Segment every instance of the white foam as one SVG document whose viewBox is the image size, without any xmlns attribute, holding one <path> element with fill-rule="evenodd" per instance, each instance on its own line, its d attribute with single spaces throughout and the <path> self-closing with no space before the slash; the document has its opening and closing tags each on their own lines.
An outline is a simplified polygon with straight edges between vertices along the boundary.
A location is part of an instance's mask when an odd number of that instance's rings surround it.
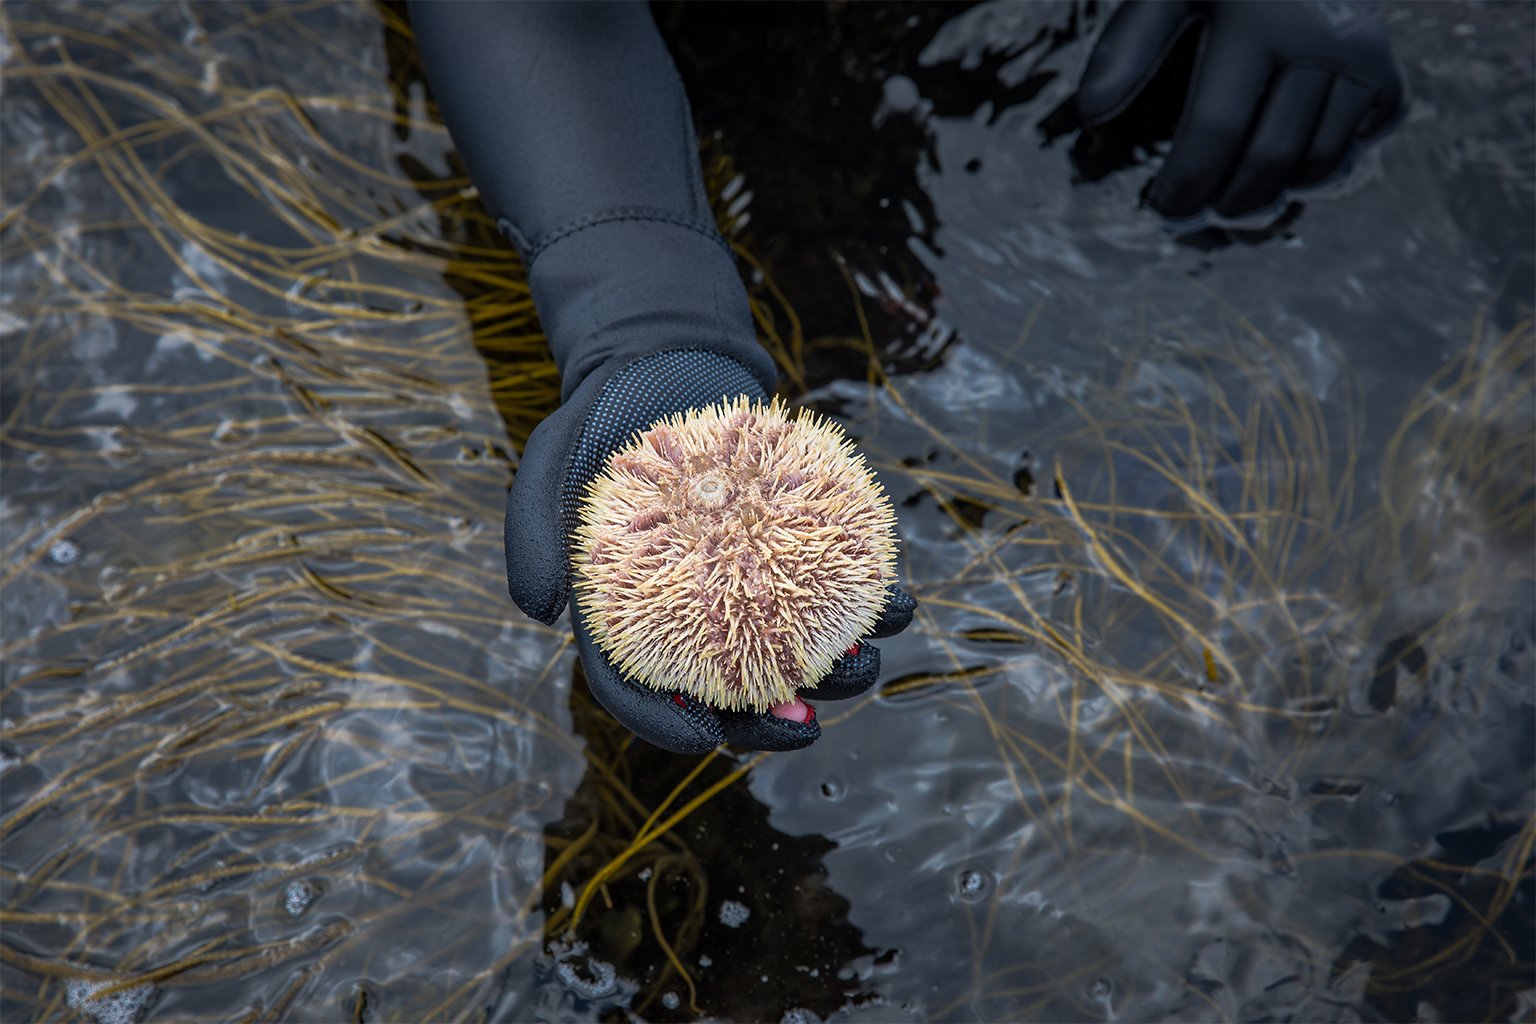
<svg viewBox="0 0 1536 1024">
<path fill-rule="evenodd" d="M 297 880 L 290 883 L 285 892 L 284 899 L 284 909 L 292 917 L 298 917 L 306 910 L 316 897 L 317 893 L 314 887 L 306 882 Z"/>
<path fill-rule="evenodd" d="M 121 990 L 102 998 L 96 998 L 94 994 L 107 988 L 115 982 L 74 979 L 66 982 L 66 998 L 70 1007 L 81 1013 L 90 1015 L 100 1024 L 134 1024 L 142 1018 L 156 992 L 155 986 L 140 985 Z"/>
<path fill-rule="evenodd" d="M 738 928 L 750 918 L 750 910 L 746 905 L 734 900 L 723 900 L 719 909 L 719 919 L 721 923 L 731 928 Z"/>
<path fill-rule="evenodd" d="M 89 414 L 105 414 L 121 420 L 127 420 L 137 408 L 138 400 L 127 390 L 104 390 L 95 392 L 95 402 Z"/>
<path fill-rule="evenodd" d="M 611 963 L 587 956 L 584 964 L 585 972 L 579 969 L 577 964 L 567 961 L 559 963 L 556 969 L 557 976 L 568 989 L 585 999 L 592 1000 L 612 994 L 617 988 L 616 970 Z"/>
</svg>

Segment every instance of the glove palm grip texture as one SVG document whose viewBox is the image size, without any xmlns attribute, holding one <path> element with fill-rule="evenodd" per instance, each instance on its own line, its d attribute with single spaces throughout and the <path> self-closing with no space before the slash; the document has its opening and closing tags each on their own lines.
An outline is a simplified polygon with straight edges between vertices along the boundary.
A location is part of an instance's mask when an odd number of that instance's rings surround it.
<svg viewBox="0 0 1536 1024">
<path fill-rule="evenodd" d="M 568 595 L 582 500 L 591 481 L 602 473 L 610 455 L 655 422 L 674 413 L 742 395 L 759 400 L 767 398 L 764 389 L 747 367 L 733 358 L 703 349 L 668 350 L 638 359 L 619 369 L 602 385 L 577 434 L 559 496 L 558 517 L 565 550 L 566 586 L 561 590 Z M 615 688 L 639 686 L 626 680 L 592 641 L 576 602 L 569 601 L 576 644 L 589 666 L 589 684 L 595 699 L 630 728 L 657 746 L 688 751 L 710 749 L 726 739 L 714 715 L 693 701 L 636 700 Z M 697 736 L 686 739 L 678 733 L 690 727 Z M 598 658 L 605 664 L 596 668 L 589 663 Z"/>
<path fill-rule="evenodd" d="M 581 502 L 589 483 L 601 474 L 610 455 L 657 421 L 675 413 L 743 395 L 761 400 L 767 396 L 747 368 L 734 359 L 713 352 L 686 349 L 662 352 L 633 361 L 607 380 L 582 423 L 572 454 L 569 470 L 560 497 L 559 513 L 563 536 L 570 542 L 579 524 Z"/>
</svg>

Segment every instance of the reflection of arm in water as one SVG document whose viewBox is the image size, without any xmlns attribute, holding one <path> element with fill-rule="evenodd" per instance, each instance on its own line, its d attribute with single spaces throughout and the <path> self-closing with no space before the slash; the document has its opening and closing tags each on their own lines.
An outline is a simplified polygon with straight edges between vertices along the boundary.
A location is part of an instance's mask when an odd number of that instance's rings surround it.
<svg viewBox="0 0 1536 1024">
<path fill-rule="evenodd" d="M 509 590 L 523 611 L 551 623 L 569 603 L 568 535 L 582 490 L 616 446 L 667 414 L 738 395 L 765 398 L 776 388 L 773 361 L 757 342 L 746 295 L 729 248 L 716 229 L 699 170 L 697 146 L 681 83 L 644 3 L 413 3 L 410 13 L 423 63 L 451 134 L 488 208 L 517 245 L 527 266 L 530 286 L 561 375 L 564 404 L 530 436 L 509 498 L 506 533 Z M 593 695 L 626 726 L 653 744 L 682 752 L 702 752 L 726 741 L 761 750 L 808 746 L 821 734 L 818 723 L 775 715 L 720 712 L 625 681 L 595 646 L 572 608 L 577 645 Z M 874 684 L 879 654 L 868 645 L 841 661 L 808 697 L 852 697 Z M 886 636 L 911 620 L 910 598 L 901 595 L 874 632 Z"/>
<path fill-rule="evenodd" d="M 1379 135 L 1391 125 L 1403 107 L 1403 87 L 1376 4 L 1361 0 L 1230 0 L 1206 4 L 1185 0 L 1127 0 L 1110 18 L 1091 55 L 1079 89 L 1078 104 L 1084 123 L 1095 128 L 1124 112 L 1187 30 L 1201 32 L 1199 55 L 1175 141 L 1149 192 L 1152 205 L 1170 218 L 1192 217 L 1209 207 L 1222 216 L 1237 217 L 1262 212 L 1283 201 L 1287 191 L 1319 185 L 1345 168 L 1357 143 Z"/>
</svg>

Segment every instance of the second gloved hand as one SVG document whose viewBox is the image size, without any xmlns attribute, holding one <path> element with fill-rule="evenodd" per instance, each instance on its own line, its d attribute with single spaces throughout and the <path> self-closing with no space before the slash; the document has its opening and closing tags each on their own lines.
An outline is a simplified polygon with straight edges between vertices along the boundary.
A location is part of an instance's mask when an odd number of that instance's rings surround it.
<svg viewBox="0 0 1536 1024">
<path fill-rule="evenodd" d="M 569 605 L 577 650 L 594 697 L 619 721 L 649 743 L 680 753 L 702 753 L 726 742 L 753 749 L 784 750 L 806 747 L 820 736 L 820 726 L 802 701 L 790 718 L 769 712 L 722 711 L 679 693 L 663 693 L 625 678 L 594 642 L 575 602 L 570 600 L 571 544 L 585 487 L 602 470 L 610 454 L 662 417 L 742 395 L 761 401 L 767 398 L 756 378 L 740 362 L 719 353 L 693 349 L 673 349 L 648 354 L 586 382 L 531 435 L 508 500 L 505 536 L 509 590 L 520 609 L 549 624 Z M 835 663 L 830 673 L 802 695 L 813 700 L 848 698 L 867 691 L 879 672 L 879 650 L 862 642 Z M 877 637 L 894 634 L 909 624 L 916 602 L 895 588 L 870 635 Z"/>
<path fill-rule="evenodd" d="M 1096 127 L 1119 115 L 1146 85 L 1177 40 L 1189 28 L 1202 32 L 1198 62 L 1173 146 L 1148 195 L 1152 206 L 1170 218 L 1189 218 L 1210 207 L 1221 215 L 1235 217 L 1260 212 L 1281 202 L 1286 190 L 1316 185 L 1343 169 L 1354 145 L 1386 130 L 1403 106 L 1403 87 L 1381 19 L 1365 0 L 1127 0 L 1112 16 L 1091 55 L 1079 88 L 1078 104 L 1085 126 Z"/>
</svg>

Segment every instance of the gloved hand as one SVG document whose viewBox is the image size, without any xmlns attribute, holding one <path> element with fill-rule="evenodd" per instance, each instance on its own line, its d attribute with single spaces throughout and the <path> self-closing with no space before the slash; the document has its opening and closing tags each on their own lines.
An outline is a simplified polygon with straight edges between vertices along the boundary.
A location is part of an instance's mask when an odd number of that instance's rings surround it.
<svg viewBox="0 0 1536 1024">
<path fill-rule="evenodd" d="M 509 496 L 505 536 L 509 592 L 526 614 L 551 624 L 569 604 L 578 652 L 595 698 L 628 728 L 653 744 L 678 752 L 704 752 L 726 741 L 759 750 L 805 747 L 820 735 L 820 725 L 763 714 L 719 711 L 624 680 L 593 642 L 570 596 L 572 530 L 580 496 L 612 451 L 664 416 L 740 395 L 763 399 L 774 388 L 774 363 L 756 340 L 750 306 L 729 247 L 718 234 L 701 177 L 692 123 L 679 78 L 644 3 L 419 3 L 409 9 L 433 93 L 483 201 L 522 254 L 545 335 L 561 372 L 563 405 L 531 434 Z M 814 699 L 849 697 L 867 690 L 878 674 L 879 651 L 862 644 L 804 696 Z M 895 591 L 874 633 L 892 634 L 909 623 L 915 602 Z"/>
<path fill-rule="evenodd" d="M 529 616 L 551 624 L 569 604 L 577 649 L 592 693 L 609 712 L 641 738 L 678 753 L 701 753 L 727 741 L 751 749 L 786 750 L 807 746 L 821 735 L 813 714 L 804 722 L 762 713 L 717 710 L 681 694 L 665 694 L 626 679 L 592 641 L 576 602 L 570 600 L 570 550 L 581 497 L 588 482 L 601 472 L 608 456 L 636 433 L 665 416 L 740 395 L 764 401 L 768 395 L 745 365 L 727 355 L 695 349 L 667 349 L 634 359 L 610 373 L 592 376 L 531 435 L 508 500 L 505 537 L 509 590 L 517 605 Z M 881 656 L 872 644 L 860 643 L 813 689 L 801 690 L 801 696 L 821 700 L 854 697 L 864 692 L 876 681 Z M 916 602 L 894 587 L 872 636 L 892 635 L 909 624 Z"/>
<path fill-rule="evenodd" d="M 1170 218 L 1188 218 L 1210 207 L 1223 216 L 1254 214 L 1283 201 L 1285 190 L 1315 186 L 1344 168 L 1354 144 L 1385 132 L 1402 108 L 1405 90 L 1374 4 L 1352 0 L 1128 0 L 1114 13 L 1091 54 L 1079 88 L 1078 105 L 1085 126 L 1097 127 L 1120 113 L 1144 87 L 1187 27 L 1202 32 L 1200 55 L 1174 143 L 1148 194 L 1151 205 Z"/>
</svg>

